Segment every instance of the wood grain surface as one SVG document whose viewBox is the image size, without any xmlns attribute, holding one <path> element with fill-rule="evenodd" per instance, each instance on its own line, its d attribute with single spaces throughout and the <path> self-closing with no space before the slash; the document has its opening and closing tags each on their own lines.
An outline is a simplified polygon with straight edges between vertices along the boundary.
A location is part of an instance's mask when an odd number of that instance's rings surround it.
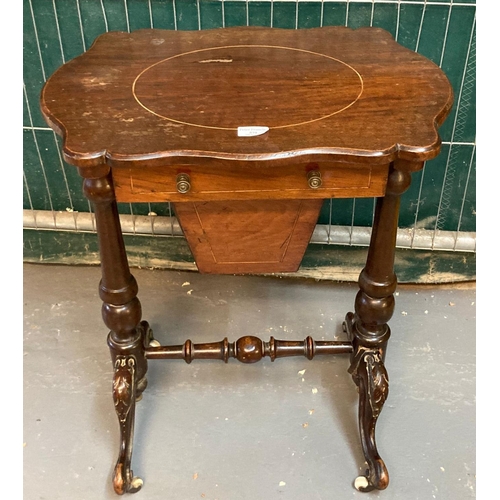
<svg viewBox="0 0 500 500">
<path fill-rule="evenodd" d="M 383 196 L 387 179 L 388 165 L 371 165 L 335 162 L 314 162 L 284 166 L 269 167 L 257 162 L 245 162 L 235 167 L 234 162 L 220 161 L 212 165 L 202 166 L 189 164 L 174 166 L 125 169 L 113 168 L 113 177 L 117 200 L 121 202 L 157 202 L 172 201 L 177 202 L 211 200 L 284 199 L 295 199 L 363 197 Z M 179 193 L 176 186 L 176 177 L 183 172 L 190 177 L 191 189 L 185 193 Z M 321 185 L 313 190 L 308 183 L 308 174 L 311 170 L 321 174 Z"/>
<path fill-rule="evenodd" d="M 65 64 L 50 77 L 42 90 L 41 107 L 47 122 L 64 137 L 63 153 L 67 161 L 80 167 L 89 167 L 105 162 L 114 167 L 159 166 L 195 160 L 197 164 L 209 164 L 215 159 L 282 162 L 288 164 L 329 159 L 387 164 L 396 158 L 418 161 L 430 159 L 439 153 L 440 140 L 437 129 L 450 109 L 453 101 L 452 89 L 445 75 L 434 63 L 395 42 L 389 33 L 379 28 L 359 28 L 331 27 L 296 30 L 248 27 L 197 31 L 139 30 L 131 33 L 111 32 L 101 35 L 86 53 Z M 270 131 L 255 137 L 238 137 L 238 126 L 266 126 Z"/>
<path fill-rule="evenodd" d="M 280 200 L 216 201 L 189 203 L 175 203 L 174 208 L 199 270 L 203 273 L 232 274 L 295 272 L 299 266 L 317 221 L 322 204 L 321 198 L 314 200 Z"/>
</svg>

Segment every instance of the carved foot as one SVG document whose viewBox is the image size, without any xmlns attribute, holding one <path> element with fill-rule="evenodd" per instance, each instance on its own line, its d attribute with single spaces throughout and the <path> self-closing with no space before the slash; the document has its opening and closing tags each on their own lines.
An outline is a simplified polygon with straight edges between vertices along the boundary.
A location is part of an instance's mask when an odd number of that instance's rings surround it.
<svg viewBox="0 0 500 500">
<path fill-rule="evenodd" d="M 133 472 L 129 469 L 124 472 L 123 468 L 123 464 L 117 464 L 115 468 L 115 475 L 113 481 L 114 489 L 117 494 L 121 495 L 125 493 L 136 493 L 142 488 L 143 484 L 143 480 L 137 476 L 133 477 Z"/>
<path fill-rule="evenodd" d="M 349 370 L 359 390 L 359 425 L 362 447 L 368 467 L 365 476 L 359 476 L 353 484 L 358 491 L 367 492 L 376 489 L 382 490 L 388 487 L 389 481 L 388 471 L 378 452 L 375 437 L 375 430 L 376 422 L 388 395 L 388 375 L 383 362 L 383 355 L 381 349 L 367 348 L 359 346 Z"/>
<path fill-rule="evenodd" d="M 128 492 L 133 493 L 140 490 L 143 483 L 142 479 L 134 476 L 131 467 L 131 461 L 133 442 L 136 395 L 136 360 L 134 356 L 117 356 L 115 360 L 115 368 L 113 382 L 113 396 L 116 412 L 119 420 L 120 428 L 120 448 L 118 460 L 114 471 L 113 484 L 115 492 L 120 495 Z"/>
</svg>

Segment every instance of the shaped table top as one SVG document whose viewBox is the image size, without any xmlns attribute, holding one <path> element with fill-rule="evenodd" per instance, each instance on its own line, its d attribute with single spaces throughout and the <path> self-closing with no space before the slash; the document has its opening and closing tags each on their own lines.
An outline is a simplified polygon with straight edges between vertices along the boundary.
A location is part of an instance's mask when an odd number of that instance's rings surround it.
<svg viewBox="0 0 500 500">
<path fill-rule="evenodd" d="M 296 30 L 243 27 L 199 31 L 139 30 L 131 33 L 111 32 L 101 35 L 87 52 L 63 65 L 47 81 L 41 94 L 41 109 L 47 121 L 63 138 L 63 154 L 68 163 L 84 168 L 108 162 L 111 166 L 154 165 L 201 162 L 214 159 L 284 162 L 308 161 L 322 159 L 378 163 L 387 163 L 397 158 L 422 162 L 439 154 L 440 140 L 437 130 L 451 109 L 454 94 L 446 76 L 433 62 L 395 42 L 390 34 L 382 29 L 333 27 Z"/>
</svg>

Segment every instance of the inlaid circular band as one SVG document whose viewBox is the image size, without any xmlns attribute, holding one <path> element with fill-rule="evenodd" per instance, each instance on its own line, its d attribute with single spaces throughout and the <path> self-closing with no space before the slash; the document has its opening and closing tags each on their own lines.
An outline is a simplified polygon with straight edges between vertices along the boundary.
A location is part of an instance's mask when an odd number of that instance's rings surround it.
<svg viewBox="0 0 500 500">
<path fill-rule="evenodd" d="M 132 84 L 132 93 L 137 103 L 150 113 L 175 123 L 211 129 L 234 130 L 243 126 L 263 126 L 275 129 L 299 126 L 325 119 L 342 112 L 354 105 L 363 93 L 363 79 L 357 70 L 345 62 L 331 56 L 298 48 L 267 45 L 230 45 L 188 51 L 163 59 L 149 66 L 139 73 Z M 197 78 L 189 80 L 181 78 L 183 74 L 192 74 L 195 65 Z M 255 72 L 256 65 L 264 70 Z"/>
</svg>

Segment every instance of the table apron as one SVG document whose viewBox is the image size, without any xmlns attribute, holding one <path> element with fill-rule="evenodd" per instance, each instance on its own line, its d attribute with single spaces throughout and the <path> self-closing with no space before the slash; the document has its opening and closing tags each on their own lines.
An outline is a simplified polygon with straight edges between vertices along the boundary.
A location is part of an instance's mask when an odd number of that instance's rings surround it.
<svg viewBox="0 0 500 500">
<path fill-rule="evenodd" d="M 210 166 L 190 165 L 180 165 L 160 167 L 128 168 L 113 168 L 112 172 L 117 202 L 185 202 L 204 201 L 278 199 L 313 199 L 375 197 L 384 196 L 388 173 L 390 165 L 369 165 L 335 162 L 320 162 L 276 167 L 248 165 L 243 163 L 232 165 L 223 164 Z M 179 178 L 189 181 L 188 192 L 180 192 L 178 184 Z M 318 187 L 310 187 L 310 177 L 319 174 L 320 183 Z"/>
</svg>

